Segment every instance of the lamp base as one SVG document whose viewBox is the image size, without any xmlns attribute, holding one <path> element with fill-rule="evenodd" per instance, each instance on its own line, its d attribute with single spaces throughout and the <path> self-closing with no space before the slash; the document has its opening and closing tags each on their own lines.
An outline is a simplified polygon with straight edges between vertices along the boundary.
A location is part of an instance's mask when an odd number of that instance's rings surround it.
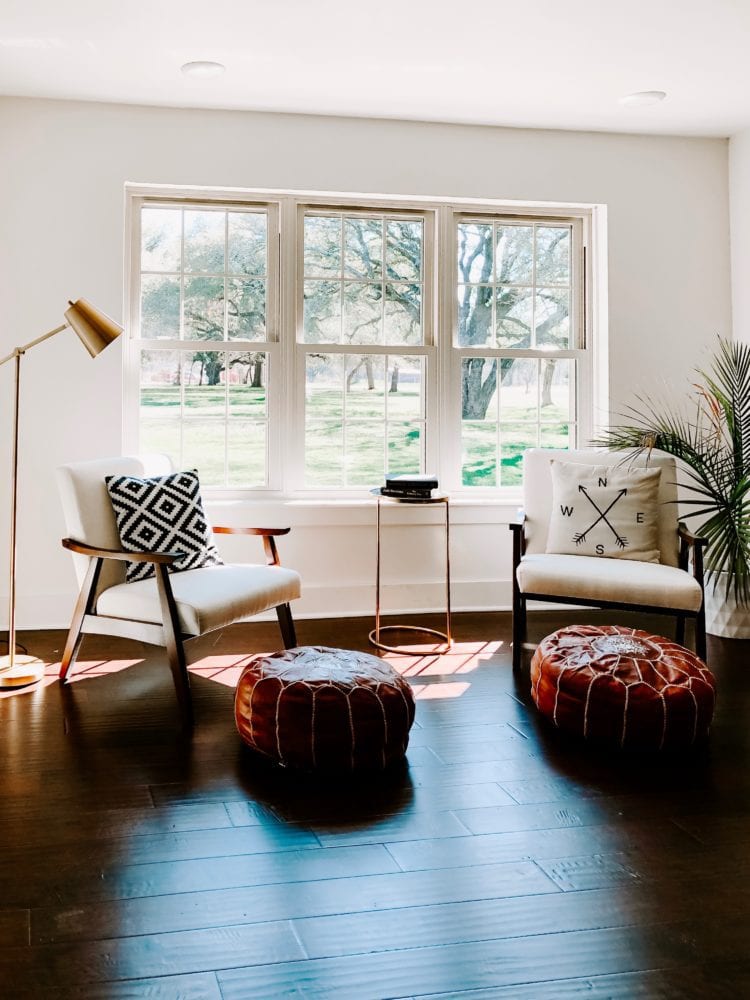
<svg viewBox="0 0 750 1000">
<path fill-rule="evenodd" d="M 0 657 L 0 690 L 20 688 L 32 685 L 39 682 L 44 675 L 45 663 L 36 657 L 25 655 L 15 656 L 11 665 L 10 655 Z"/>
</svg>

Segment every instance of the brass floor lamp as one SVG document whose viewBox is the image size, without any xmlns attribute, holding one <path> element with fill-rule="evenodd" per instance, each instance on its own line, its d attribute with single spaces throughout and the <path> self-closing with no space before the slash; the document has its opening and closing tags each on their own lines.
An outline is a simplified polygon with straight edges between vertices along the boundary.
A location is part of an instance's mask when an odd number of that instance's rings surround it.
<svg viewBox="0 0 750 1000">
<path fill-rule="evenodd" d="M 95 357 L 122 333 L 122 327 L 82 298 L 74 303 L 69 301 L 69 307 L 64 314 L 66 322 L 45 334 L 16 349 L 0 361 L 0 366 L 11 361 L 15 362 L 12 456 L 9 599 L 8 655 L 0 657 L 0 689 L 24 687 L 38 682 L 44 674 L 44 663 L 36 657 L 17 654 L 15 614 L 16 594 L 16 541 L 18 482 L 18 457 L 20 381 L 21 359 L 28 350 L 71 326 L 91 356 Z"/>
</svg>

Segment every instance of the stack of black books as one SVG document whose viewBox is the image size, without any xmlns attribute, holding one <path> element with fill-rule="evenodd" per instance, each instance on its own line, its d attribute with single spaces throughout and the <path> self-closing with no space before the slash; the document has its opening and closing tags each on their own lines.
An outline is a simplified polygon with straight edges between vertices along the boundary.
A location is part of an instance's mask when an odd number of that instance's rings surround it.
<svg viewBox="0 0 750 1000">
<path fill-rule="evenodd" d="M 438 488 L 438 480 L 434 475 L 424 474 L 425 475 L 413 474 L 391 475 L 386 474 L 385 485 L 380 491 L 381 495 L 398 499 L 431 499 L 433 490 Z"/>
</svg>

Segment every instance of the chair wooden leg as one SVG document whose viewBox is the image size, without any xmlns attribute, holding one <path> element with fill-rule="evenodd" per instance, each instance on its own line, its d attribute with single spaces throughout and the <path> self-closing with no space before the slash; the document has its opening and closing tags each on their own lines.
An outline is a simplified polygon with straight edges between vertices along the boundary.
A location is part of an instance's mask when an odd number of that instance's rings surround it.
<svg viewBox="0 0 750 1000">
<path fill-rule="evenodd" d="M 97 586 L 103 562 L 103 559 L 92 559 L 90 563 L 76 603 L 61 662 L 59 677 L 62 682 L 66 681 L 67 676 L 77 657 L 83 638 L 82 625 L 86 615 L 94 613 Z"/>
<path fill-rule="evenodd" d="M 166 566 L 160 564 L 155 566 L 162 613 L 165 642 L 179 706 L 185 726 L 191 727 L 193 723 L 193 710 L 189 676 L 177 610 Z"/>
<path fill-rule="evenodd" d="M 527 633 L 526 610 L 526 598 L 518 591 L 514 591 L 513 600 L 512 625 L 512 666 L 514 672 L 520 671 L 522 662 L 522 652 Z"/>
<path fill-rule="evenodd" d="M 695 621 L 695 641 L 696 653 L 702 660 L 706 661 L 706 634 L 705 611 L 705 605 L 702 605 Z"/>
<path fill-rule="evenodd" d="M 675 640 L 679 645 L 684 645 L 685 637 L 685 615 L 676 615 Z"/>
<path fill-rule="evenodd" d="M 296 647 L 297 643 L 295 627 L 291 611 L 290 605 L 286 603 L 276 607 L 277 616 L 284 646 L 287 650 Z"/>
</svg>

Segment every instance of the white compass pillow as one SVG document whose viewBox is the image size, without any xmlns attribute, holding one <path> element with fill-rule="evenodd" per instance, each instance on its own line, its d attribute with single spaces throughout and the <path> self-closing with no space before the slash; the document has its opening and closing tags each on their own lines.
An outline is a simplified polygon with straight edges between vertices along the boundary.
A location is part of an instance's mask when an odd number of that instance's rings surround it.
<svg viewBox="0 0 750 1000">
<path fill-rule="evenodd" d="M 550 553 L 582 555 L 659 562 L 659 508 L 658 497 L 661 469 L 630 469 L 608 466 L 593 466 L 551 460 L 552 488 L 552 506 L 546 551 Z"/>
</svg>

